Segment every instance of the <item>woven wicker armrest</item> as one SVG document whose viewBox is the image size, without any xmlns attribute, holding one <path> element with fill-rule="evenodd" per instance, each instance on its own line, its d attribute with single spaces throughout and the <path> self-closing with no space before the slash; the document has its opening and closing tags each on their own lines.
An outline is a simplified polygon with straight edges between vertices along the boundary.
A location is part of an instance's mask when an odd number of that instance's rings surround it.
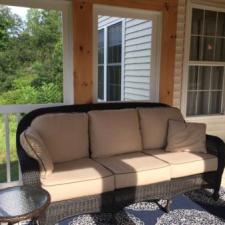
<svg viewBox="0 0 225 225">
<path fill-rule="evenodd" d="M 208 135 L 206 137 L 206 142 L 208 154 L 209 153 L 217 156 L 218 160 L 218 166 L 217 173 L 217 177 L 215 177 L 217 186 L 218 190 L 221 184 L 222 175 L 224 170 L 225 164 L 225 144 L 223 140 L 216 136 Z"/>
<path fill-rule="evenodd" d="M 24 149 L 23 148 L 20 142 L 20 133 L 18 128 L 17 133 L 16 143 L 17 145 L 17 152 L 20 164 L 22 174 L 23 184 L 26 185 L 39 185 L 40 183 L 40 171 L 38 162 L 34 159 L 28 156 Z"/>
</svg>

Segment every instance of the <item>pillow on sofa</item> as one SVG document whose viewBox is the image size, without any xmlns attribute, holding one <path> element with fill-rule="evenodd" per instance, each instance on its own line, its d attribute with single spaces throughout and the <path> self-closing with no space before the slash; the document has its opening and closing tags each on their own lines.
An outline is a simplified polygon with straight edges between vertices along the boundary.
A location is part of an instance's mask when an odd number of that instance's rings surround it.
<svg viewBox="0 0 225 225">
<path fill-rule="evenodd" d="M 205 124 L 197 123 L 188 123 L 180 121 L 173 120 L 169 120 L 168 136 L 167 140 L 167 144 L 166 151 L 177 152 L 177 151 L 198 152 L 207 153 L 206 148 L 206 126 Z"/>
<path fill-rule="evenodd" d="M 158 107 L 154 108 L 141 108 L 137 111 L 139 111 L 140 119 L 140 123 L 143 141 L 144 149 L 147 150 L 153 149 L 153 150 L 157 149 L 161 149 L 166 147 L 167 136 L 168 124 L 168 120 L 171 119 L 184 121 L 183 117 L 179 109 L 170 107 Z"/>
<path fill-rule="evenodd" d="M 39 116 L 32 121 L 31 126 L 36 130 L 37 130 L 47 147 L 50 155 L 54 163 L 57 163 L 71 161 L 78 159 L 89 157 L 89 148 L 88 125 L 88 117 L 86 113 L 50 113 Z"/>
<path fill-rule="evenodd" d="M 109 110 L 93 111 L 89 112 L 90 124 L 90 131 L 91 147 L 92 157 L 95 158 L 110 156 L 126 153 L 133 152 L 142 151 L 142 146 L 141 137 L 139 125 L 138 114 L 136 109 L 123 109 L 119 110 Z"/>
<path fill-rule="evenodd" d="M 20 138 L 20 142 L 22 146 L 29 156 L 34 159 L 38 161 L 40 167 L 41 173 L 42 178 L 45 178 L 52 173 L 54 166 L 48 151 L 43 141 L 40 136 L 36 130 L 30 127 L 24 131 L 21 135 Z"/>
</svg>

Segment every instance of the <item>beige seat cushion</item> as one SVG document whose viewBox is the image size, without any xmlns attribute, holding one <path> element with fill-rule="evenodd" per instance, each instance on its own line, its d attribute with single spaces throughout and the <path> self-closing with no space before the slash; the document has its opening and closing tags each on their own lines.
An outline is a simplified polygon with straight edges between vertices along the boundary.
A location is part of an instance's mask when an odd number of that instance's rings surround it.
<svg viewBox="0 0 225 225">
<path fill-rule="evenodd" d="M 47 114 L 40 116 L 33 120 L 31 127 L 35 128 L 39 133 L 46 145 L 48 149 L 52 159 L 54 163 L 70 161 L 81 158 L 88 157 L 89 153 L 88 128 L 88 118 L 87 114 L 83 113 L 55 113 L 53 114 Z"/>
<path fill-rule="evenodd" d="M 95 159 L 105 167 L 111 171 L 112 171 L 115 176 L 115 185 L 117 189 L 120 188 L 130 187 L 150 184 L 157 183 L 170 180 L 170 166 L 166 163 L 154 157 L 141 153 L 128 153 L 130 154 L 125 154 L 117 156 L 107 158 Z"/>
<path fill-rule="evenodd" d="M 176 152 L 179 151 L 194 152 L 198 152 L 207 153 L 206 148 L 206 125 L 201 123 L 186 123 L 182 121 L 173 120 L 169 120 L 169 126 L 168 131 L 167 144 L 166 151 Z"/>
<path fill-rule="evenodd" d="M 172 178 L 176 178 L 199 174 L 205 172 L 216 171 L 218 166 L 218 161 L 216 156 L 209 154 L 201 153 L 179 152 L 166 152 L 163 150 L 148 150 L 150 151 L 145 151 L 146 153 L 156 157 L 170 164 L 171 168 L 171 176 Z"/>
<path fill-rule="evenodd" d="M 168 122 L 169 119 L 180 120 L 184 120 L 182 115 L 179 109 L 166 107 L 159 107 L 155 108 L 139 109 L 139 110 L 141 129 L 143 140 L 144 149 L 157 149 L 164 148 L 166 145 L 167 138 Z"/>
<path fill-rule="evenodd" d="M 91 147 L 92 157 L 95 158 L 115 155 L 124 153 L 141 151 L 142 149 L 141 134 L 140 134 L 138 114 L 136 109 L 126 109 L 124 110 L 111 110 L 93 111 L 89 112 L 90 120 L 90 131 Z"/>
<path fill-rule="evenodd" d="M 106 169 L 96 162 L 90 159 L 86 158 L 68 162 L 60 163 L 55 164 L 54 173 L 46 179 L 41 179 L 42 187 L 50 193 L 52 202 L 58 201 L 75 198 L 92 195 L 99 194 L 110 191 L 114 190 L 114 178 L 111 172 Z"/>
<path fill-rule="evenodd" d="M 20 142 L 22 146 L 28 155 L 32 158 L 36 160 L 39 164 L 41 175 L 44 179 L 45 178 L 51 174 L 54 168 L 53 163 L 45 144 L 39 134 L 34 128 L 30 127 L 28 127 L 20 136 Z"/>
</svg>

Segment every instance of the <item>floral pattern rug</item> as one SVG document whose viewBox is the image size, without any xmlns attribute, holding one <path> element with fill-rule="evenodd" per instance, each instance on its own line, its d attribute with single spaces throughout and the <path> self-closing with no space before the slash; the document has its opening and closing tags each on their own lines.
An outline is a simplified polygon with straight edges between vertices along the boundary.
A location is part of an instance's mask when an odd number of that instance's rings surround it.
<svg viewBox="0 0 225 225">
<path fill-rule="evenodd" d="M 58 225 L 116 225 L 114 224 L 123 225 L 225 225 L 225 190 L 223 187 L 220 191 L 220 198 L 218 201 L 214 201 L 211 196 L 213 191 L 209 190 L 199 190 L 187 193 L 187 194 L 178 196 L 174 198 L 171 206 L 171 210 L 169 213 L 165 213 L 162 208 L 164 206 L 165 202 L 162 200 L 158 202 L 143 202 L 134 204 L 127 207 L 122 211 L 118 213 L 113 217 L 111 213 L 87 214 L 81 215 L 66 219 L 58 223 Z"/>
</svg>

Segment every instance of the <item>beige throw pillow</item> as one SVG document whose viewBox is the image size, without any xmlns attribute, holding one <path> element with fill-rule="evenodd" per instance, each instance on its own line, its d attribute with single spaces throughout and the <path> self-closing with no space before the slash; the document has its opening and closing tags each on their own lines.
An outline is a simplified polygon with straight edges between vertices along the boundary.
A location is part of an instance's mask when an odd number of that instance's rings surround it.
<svg viewBox="0 0 225 225">
<path fill-rule="evenodd" d="M 169 120 L 168 134 L 166 151 L 175 152 L 179 151 L 194 152 L 201 152 L 206 153 L 206 126 L 205 124 L 197 123 L 187 123 L 180 121 L 173 120 Z"/>
<path fill-rule="evenodd" d="M 41 173 L 42 178 L 46 178 L 48 175 L 52 174 L 52 172 L 54 168 L 52 160 L 46 147 L 43 141 L 38 133 L 34 128 L 30 127 L 24 131 L 21 135 L 20 138 L 20 142 L 22 146 L 28 155 L 32 158 L 38 161 L 40 167 Z"/>
</svg>

